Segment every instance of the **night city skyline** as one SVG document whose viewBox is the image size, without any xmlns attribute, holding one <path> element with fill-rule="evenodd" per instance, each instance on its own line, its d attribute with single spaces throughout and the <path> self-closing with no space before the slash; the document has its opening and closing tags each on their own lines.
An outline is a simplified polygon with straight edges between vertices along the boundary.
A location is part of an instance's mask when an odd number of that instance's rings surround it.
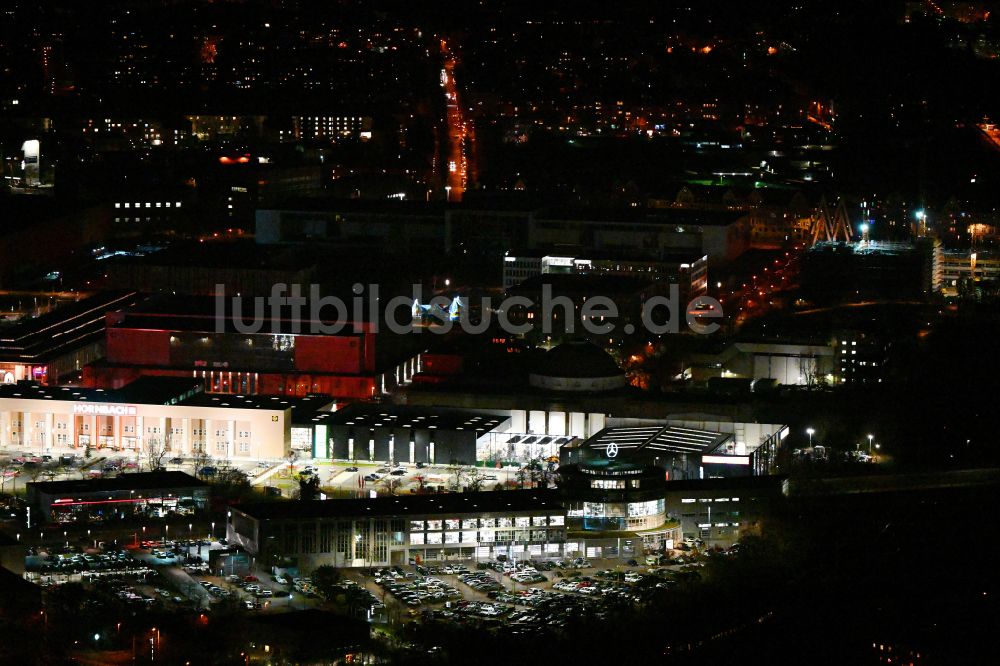
<svg viewBox="0 0 1000 666">
<path fill-rule="evenodd" d="M 122 0 L 93 4 L 11 0 L 0 16 L 0 664 L 482 664 L 558 660 L 573 663 L 979 664 L 995 662 L 1000 592 L 992 557 L 1000 452 L 995 443 L 1000 287 L 1000 95 L 999 3 L 937 0 L 793 3 L 481 0 L 453 5 L 376 0 Z"/>
</svg>

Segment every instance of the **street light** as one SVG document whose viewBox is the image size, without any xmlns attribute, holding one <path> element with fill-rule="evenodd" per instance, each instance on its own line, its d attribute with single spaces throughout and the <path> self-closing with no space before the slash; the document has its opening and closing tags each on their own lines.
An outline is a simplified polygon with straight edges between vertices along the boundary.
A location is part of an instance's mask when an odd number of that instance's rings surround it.
<svg viewBox="0 0 1000 666">
<path fill-rule="evenodd" d="M 869 445 L 869 455 L 871 455 L 872 451 L 873 434 L 868 434 L 867 437 Z"/>
<path fill-rule="evenodd" d="M 811 449 L 813 441 L 813 436 L 815 432 L 814 428 L 808 427 L 806 431 L 809 437 L 809 443 Z"/>
<path fill-rule="evenodd" d="M 450 201 L 450 193 L 452 189 L 452 186 L 448 185 L 446 185 L 444 189 L 446 190 L 446 202 Z"/>
</svg>

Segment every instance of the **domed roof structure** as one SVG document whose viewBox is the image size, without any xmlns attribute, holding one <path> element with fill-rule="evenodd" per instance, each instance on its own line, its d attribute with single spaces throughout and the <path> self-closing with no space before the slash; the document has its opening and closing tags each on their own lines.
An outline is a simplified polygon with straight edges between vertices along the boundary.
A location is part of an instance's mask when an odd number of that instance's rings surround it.
<svg viewBox="0 0 1000 666">
<path fill-rule="evenodd" d="M 592 343 L 585 341 L 569 341 L 561 344 L 545 354 L 534 371 L 529 374 L 529 383 L 536 387 L 562 391 L 608 391 L 623 387 L 626 383 L 625 375 L 609 354 Z"/>
</svg>

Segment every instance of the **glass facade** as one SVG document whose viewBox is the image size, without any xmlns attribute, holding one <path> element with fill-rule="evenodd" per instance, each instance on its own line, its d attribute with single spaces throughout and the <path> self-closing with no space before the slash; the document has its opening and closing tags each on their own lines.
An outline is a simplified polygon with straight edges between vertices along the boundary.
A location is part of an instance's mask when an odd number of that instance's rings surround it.
<svg viewBox="0 0 1000 666">
<path fill-rule="evenodd" d="M 247 539 L 257 538 L 272 549 L 273 554 L 286 557 L 315 556 L 338 566 L 371 566 L 451 559 L 470 559 L 478 553 L 493 555 L 514 553 L 529 553 L 540 556 L 558 551 L 566 536 L 564 515 L 517 515 L 494 517 L 453 517 L 421 519 L 375 517 L 353 520 L 321 520 L 317 522 L 277 521 L 266 523 L 263 537 L 256 537 L 250 521 L 236 514 L 232 521 L 232 528 Z"/>
</svg>

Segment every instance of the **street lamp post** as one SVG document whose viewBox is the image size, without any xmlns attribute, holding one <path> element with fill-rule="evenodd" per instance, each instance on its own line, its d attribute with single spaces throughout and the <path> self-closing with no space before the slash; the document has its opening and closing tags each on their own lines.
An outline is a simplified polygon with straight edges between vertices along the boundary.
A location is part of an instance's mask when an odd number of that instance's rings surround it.
<svg viewBox="0 0 1000 666">
<path fill-rule="evenodd" d="M 810 448 L 812 448 L 813 442 L 813 436 L 815 432 L 815 428 L 810 427 L 806 429 L 809 438 L 809 442 Z"/>
<path fill-rule="evenodd" d="M 450 202 L 450 193 L 452 189 L 452 186 L 448 185 L 446 185 L 444 189 L 445 189 L 446 193 L 446 202 Z"/>
<path fill-rule="evenodd" d="M 870 456 L 872 454 L 872 450 L 873 434 L 869 434 L 867 435 L 868 443 L 868 452 Z"/>
</svg>

